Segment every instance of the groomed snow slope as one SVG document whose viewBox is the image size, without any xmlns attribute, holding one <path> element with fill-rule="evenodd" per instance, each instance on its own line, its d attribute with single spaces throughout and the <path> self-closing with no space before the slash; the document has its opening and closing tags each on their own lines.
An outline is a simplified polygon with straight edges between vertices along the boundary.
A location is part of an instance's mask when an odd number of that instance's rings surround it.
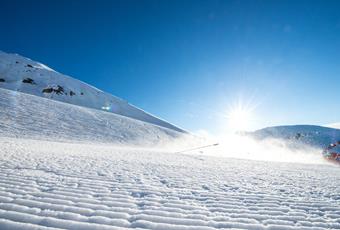
<svg viewBox="0 0 340 230">
<path fill-rule="evenodd" d="M 16 54 L 10 54 L 0 51 L 0 88 L 4 88 L 34 95 L 68 103 L 110 112 L 129 117 L 181 132 L 186 132 L 181 129 L 169 123 L 149 114 L 142 110 L 133 106 L 126 101 L 112 95 L 104 92 L 96 88 L 78 80 L 65 75 L 61 74 L 42 64 Z"/>
<path fill-rule="evenodd" d="M 340 229 L 340 167 L 330 165 L 311 165 L 263 162 L 178 154 L 134 149 L 115 148 L 109 145 L 77 144 L 0 138 L 0 229 L 68 229 L 87 230 L 124 229 L 128 228 L 143 229 L 172 230 L 253 229 L 288 230 L 299 229 L 311 230 Z"/>
<path fill-rule="evenodd" d="M 116 114 L 55 101 L 36 96 L 0 88 L 0 136 L 34 139 L 54 140 L 72 142 L 76 141 L 87 142 L 107 142 L 114 144 L 149 146 L 161 145 L 172 141 L 179 138 L 190 138 L 189 135 L 169 129 Z"/>
</svg>

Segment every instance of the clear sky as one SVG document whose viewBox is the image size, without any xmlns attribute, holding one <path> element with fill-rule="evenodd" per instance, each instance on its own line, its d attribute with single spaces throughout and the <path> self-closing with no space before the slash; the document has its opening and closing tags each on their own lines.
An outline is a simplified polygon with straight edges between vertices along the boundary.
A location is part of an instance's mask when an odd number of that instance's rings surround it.
<svg viewBox="0 0 340 230">
<path fill-rule="evenodd" d="M 17 53 L 43 63 L 62 73 L 72 76 L 129 101 L 130 103 L 188 130 L 194 131 L 203 129 L 212 132 L 222 132 L 230 125 L 226 121 L 237 105 L 248 111 L 250 123 L 246 128 L 254 129 L 272 125 L 295 124 L 326 124 L 340 121 L 340 1 L 291 1 L 287 0 L 259 1 L 170 0 L 148 1 L 139 0 L 107 1 L 71 1 L 6 1 L 2 0 L 0 8 L 0 50 L 11 53 Z"/>
</svg>

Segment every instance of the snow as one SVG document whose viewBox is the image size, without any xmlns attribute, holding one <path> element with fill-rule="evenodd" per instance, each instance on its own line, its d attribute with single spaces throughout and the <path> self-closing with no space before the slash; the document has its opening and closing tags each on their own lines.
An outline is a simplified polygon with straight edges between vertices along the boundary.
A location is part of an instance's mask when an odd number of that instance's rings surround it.
<svg viewBox="0 0 340 230">
<path fill-rule="evenodd" d="M 209 149 L 189 151 L 182 155 L 179 150 L 210 144 L 115 97 L 107 94 L 81 82 L 58 73 L 48 67 L 20 56 L 0 52 L 0 80 L 0 103 L 0 229 L 70 229 L 74 230 L 119 229 L 200 230 L 227 229 L 306 230 L 340 229 L 340 166 L 320 162 L 321 154 L 319 147 L 337 138 L 340 131 L 314 126 L 276 127 L 258 131 L 245 137 L 225 138 L 219 145 Z M 299 141 L 310 146 L 296 151 L 289 151 L 281 140 Z M 255 139 L 244 141 L 252 135 L 260 139 L 281 139 L 276 142 L 263 142 L 260 146 Z M 48 95 L 41 92 L 47 85 L 56 91 Z M 27 77 L 34 80 L 34 84 L 21 82 Z M 60 83 L 65 93 L 58 95 Z M 246 159 L 235 159 L 243 155 Z M 70 90 L 77 94 L 70 96 Z"/>
<path fill-rule="evenodd" d="M 181 129 L 142 110 L 130 104 L 124 100 L 104 92 L 94 87 L 71 77 L 61 74 L 42 64 L 16 54 L 10 54 L 0 51 L 0 80 L 0 88 L 8 89 L 26 93 L 59 101 L 95 109 L 102 110 L 129 117 L 181 132 L 186 132 Z M 31 83 L 24 83 L 25 78 L 33 80 Z M 59 91 L 55 91 L 59 86 L 61 87 Z M 54 89 L 54 91 L 48 91 Z"/>
<path fill-rule="evenodd" d="M 0 137 L 0 144 L 0 229 L 123 229 L 127 228 L 150 229 L 258 229 L 340 229 L 340 168 L 332 165 L 316 165 L 253 161 L 227 158 L 179 154 L 153 149 L 126 148 L 100 144 L 70 143 Z"/>
<path fill-rule="evenodd" d="M 189 139 L 193 139 L 187 134 L 126 117 L 115 114 L 56 101 L 36 96 L 0 88 L 0 136 L 34 139 L 50 139 L 64 141 L 113 143 L 123 145 L 142 145 L 147 146 L 162 145 L 178 138 Z"/>
<path fill-rule="evenodd" d="M 335 122 L 337 123 L 326 124 L 325 127 L 335 128 L 336 129 L 340 129 L 340 122 Z"/>
<path fill-rule="evenodd" d="M 256 138 L 261 140 L 270 139 L 274 139 L 285 140 L 289 144 L 291 144 L 295 149 L 299 145 L 305 146 L 306 145 L 323 149 L 331 144 L 336 142 L 340 140 L 340 129 L 311 125 L 294 125 L 290 126 L 279 126 L 264 128 L 248 134 L 248 135 Z"/>
</svg>

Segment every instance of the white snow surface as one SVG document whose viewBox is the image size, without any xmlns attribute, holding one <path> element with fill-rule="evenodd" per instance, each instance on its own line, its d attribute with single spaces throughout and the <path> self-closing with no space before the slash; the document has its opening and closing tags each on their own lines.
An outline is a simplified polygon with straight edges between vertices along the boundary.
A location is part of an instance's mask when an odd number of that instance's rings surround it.
<svg viewBox="0 0 340 230">
<path fill-rule="evenodd" d="M 114 229 L 155 229 L 178 230 L 249 229 L 271 229 L 275 230 L 308 229 L 312 230 L 331 229 L 340 229 L 340 167 L 331 165 L 294 164 L 254 161 L 194 155 L 183 155 L 165 151 L 115 147 L 107 144 L 66 143 L 41 140 L 34 140 L 0 137 L 0 229 Z"/>
<path fill-rule="evenodd" d="M 152 146 L 162 146 L 178 139 L 189 141 L 195 139 L 191 135 L 141 121 L 112 113 L 102 111 L 60 102 L 40 97 L 19 92 L 0 88 L 0 136 L 13 137 L 31 139 L 41 139 L 68 142 L 95 142 L 125 145 Z"/>
<path fill-rule="evenodd" d="M 102 91 L 92 86 L 71 77 L 61 74 L 42 64 L 16 54 L 10 54 L 0 51 L 0 88 L 8 89 L 26 93 L 59 101 L 95 109 L 102 110 L 129 117 L 181 132 L 186 132 L 181 129 L 142 110 L 130 104 L 124 100 Z M 26 80 L 32 80 L 30 82 Z M 58 86 L 60 90 L 58 91 Z"/>
</svg>

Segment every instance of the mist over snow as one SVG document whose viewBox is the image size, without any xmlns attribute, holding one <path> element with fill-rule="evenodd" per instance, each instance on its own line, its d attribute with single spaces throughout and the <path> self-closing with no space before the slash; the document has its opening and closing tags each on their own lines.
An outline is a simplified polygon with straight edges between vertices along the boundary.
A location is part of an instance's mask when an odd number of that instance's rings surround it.
<svg viewBox="0 0 340 230">
<path fill-rule="evenodd" d="M 185 151 L 182 152 L 188 154 L 201 155 L 214 156 L 218 157 L 231 158 L 245 159 L 261 161 L 282 162 L 313 164 L 330 164 L 322 156 L 322 148 L 300 143 L 293 146 L 289 141 L 281 139 L 271 138 L 267 138 L 263 140 L 258 140 L 252 137 L 238 134 L 232 134 L 221 136 L 205 135 L 205 144 L 209 144 L 218 143 L 218 145 L 205 147 L 205 145 L 201 143 L 202 149 L 196 149 Z"/>
<path fill-rule="evenodd" d="M 325 125 L 327 127 L 338 129 L 340 129 L 340 122 L 336 122 L 338 123 L 333 123 Z"/>
</svg>

